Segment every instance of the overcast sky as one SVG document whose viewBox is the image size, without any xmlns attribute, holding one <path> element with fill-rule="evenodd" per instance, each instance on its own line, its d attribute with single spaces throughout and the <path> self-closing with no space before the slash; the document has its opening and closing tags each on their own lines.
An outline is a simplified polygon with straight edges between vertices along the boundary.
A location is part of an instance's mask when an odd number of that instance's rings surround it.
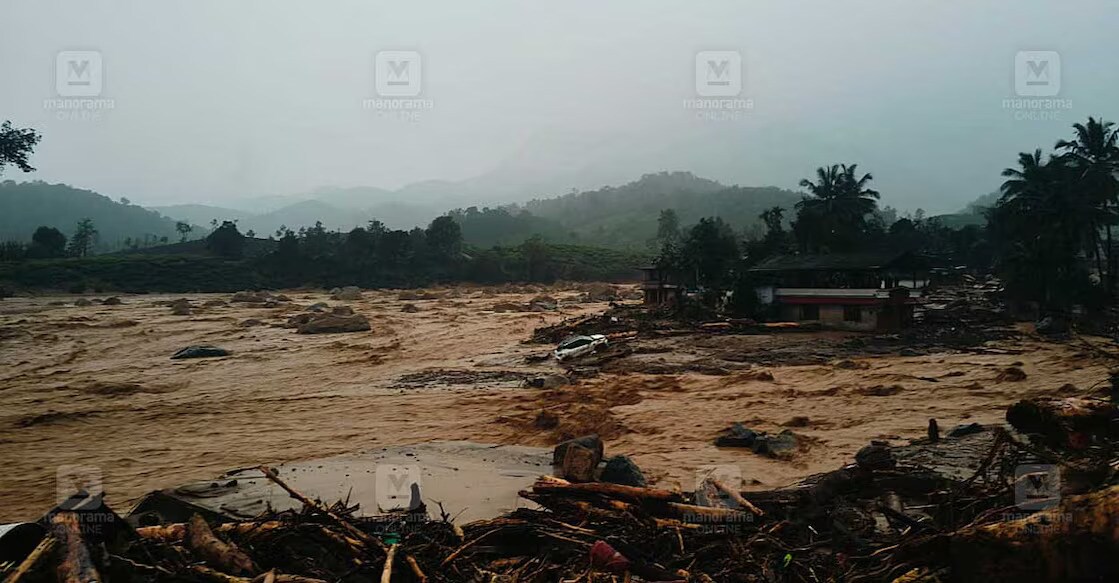
<svg viewBox="0 0 1119 583">
<path fill-rule="evenodd" d="M 885 205 L 949 212 L 1000 184 L 999 172 L 1022 150 L 1052 146 L 1073 123 L 1093 114 L 1119 120 L 1119 8 L 1114 1 L 726 1 L 389 1 L 85 0 L 0 0 L 0 118 L 42 131 L 33 176 L 8 169 L 5 178 L 63 182 L 146 204 L 189 202 L 227 203 L 256 196 L 297 193 L 328 185 L 393 187 L 428 179 L 458 180 L 493 173 L 513 182 L 541 175 L 571 176 L 571 187 L 588 180 L 621 182 L 658 170 L 686 170 L 727 183 L 791 187 L 821 164 L 852 161 L 874 174 Z M 742 60 L 741 98 L 753 103 L 735 119 L 709 119 L 683 102 L 697 97 L 696 53 L 737 50 Z M 380 51 L 416 51 L 423 65 L 418 98 L 431 106 L 413 120 L 379 112 L 362 102 L 378 97 L 374 58 Z M 92 120 L 58 103 L 58 54 L 63 51 L 97 51 L 102 59 L 100 98 L 113 104 Z M 1059 110 L 1003 103 L 1017 96 L 1015 58 L 1020 51 L 1055 51 L 1059 56 Z"/>
</svg>

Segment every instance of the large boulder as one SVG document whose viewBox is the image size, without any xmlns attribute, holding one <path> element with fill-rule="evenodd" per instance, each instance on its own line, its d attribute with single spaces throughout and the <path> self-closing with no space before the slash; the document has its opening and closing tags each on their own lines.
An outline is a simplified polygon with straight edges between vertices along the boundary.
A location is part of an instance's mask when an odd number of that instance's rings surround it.
<svg viewBox="0 0 1119 583">
<path fill-rule="evenodd" d="M 555 447 L 553 453 L 553 465 L 560 466 L 569 449 L 573 446 L 580 446 L 592 450 L 596 455 L 599 462 L 602 458 L 604 453 L 604 444 L 597 434 L 593 434 L 576 438 L 562 442 Z"/>
<path fill-rule="evenodd" d="M 102 303 L 105 305 L 120 305 L 124 302 L 118 297 L 114 296 L 105 299 Z"/>
<path fill-rule="evenodd" d="M 628 456 L 622 455 L 617 455 L 608 459 L 600 476 L 600 481 L 630 486 L 639 487 L 645 487 L 647 483 L 646 479 L 639 467 Z"/>
<path fill-rule="evenodd" d="M 211 345 L 193 345 L 181 349 L 171 356 L 171 359 L 184 359 L 228 356 L 231 354 L 228 350 Z"/>
<path fill-rule="evenodd" d="M 892 469 L 898 464 L 888 443 L 880 441 L 872 441 L 869 445 L 865 446 L 858 451 L 855 456 L 855 460 L 858 466 L 868 471 L 885 470 Z"/>
<path fill-rule="evenodd" d="M 297 332 L 301 334 L 334 333 L 341 333 L 367 331 L 371 329 L 369 321 L 364 315 L 358 314 L 314 313 L 299 314 L 296 318 L 307 317 L 300 323 L 296 324 Z"/>
<path fill-rule="evenodd" d="M 331 291 L 331 298 L 335 300 L 344 300 L 349 301 L 362 299 L 362 293 L 359 287 L 353 286 L 346 286 L 341 288 L 336 288 Z"/>
<path fill-rule="evenodd" d="M 760 433 L 748 428 L 741 423 L 735 423 L 730 427 L 723 431 L 721 435 L 716 438 L 715 443 L 716 447 L 741 447 L 752 448 Z"/>
</svg>

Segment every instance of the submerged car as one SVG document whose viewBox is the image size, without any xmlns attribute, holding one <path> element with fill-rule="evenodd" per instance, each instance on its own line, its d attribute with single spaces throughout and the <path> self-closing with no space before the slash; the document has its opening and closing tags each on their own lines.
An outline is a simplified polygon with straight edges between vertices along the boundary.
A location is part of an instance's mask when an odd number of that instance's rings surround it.
<svg viewBox="0 0 1119 583">
<path fill-rule="evenodd" d="M 607 344 L 608 340 L 606 336 L 601 334 L 574 336 L 562 341 L 553 352 L 556 359 L 561 361 L 581 356 L 596 351 Z"/>
</svg>

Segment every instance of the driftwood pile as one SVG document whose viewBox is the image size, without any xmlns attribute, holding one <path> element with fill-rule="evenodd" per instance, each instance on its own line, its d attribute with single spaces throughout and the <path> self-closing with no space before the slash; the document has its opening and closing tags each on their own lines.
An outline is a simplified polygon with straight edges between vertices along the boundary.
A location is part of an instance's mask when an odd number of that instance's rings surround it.
<svg viewBox="0 0 1119 583">
<path fill-rule="evenodd" d="M 301 511 L 271 512 L 250 521 L 229 521 L 196 515 L 185 522 L 133 528 L 107 509 L 57 509 L 44 518 L 49 533 L 29 556 L 6 572 L 6 581 L 190 581 L 219 583 L 349 581 L 413 582 L 472 581 L 813 581 L 999 581 L 1118 580 L 1119 568 L 1119 489 L 1114 404 L 1032 400 L 1015 405 L 1007 416 L 1018 431 L 996 427 L 989 448 L 967 477 L 952 476 L 896 458 L 890 445 L 875 443 L 861 451 L 853 464 L 780 490 L 749 492 L 716 476 L 699 480 L 695 493 L 543 476 L 520 495 L 531 504 L 498 518 L 457 526 L 446 515 L 432 520 L 423 506 L 411 511 L 363 518 L 341 503 L 329 507 L 292 489 L 267 467 L 260 470 L 304 505 Z M 1045 475 L 1020 471 L 1023 467 L 1060 468 L 1063 488 L 1045 487 Z M 1050 497 L 1022 499 L 1021 492 L 1039 492 Z"/>
</svg>

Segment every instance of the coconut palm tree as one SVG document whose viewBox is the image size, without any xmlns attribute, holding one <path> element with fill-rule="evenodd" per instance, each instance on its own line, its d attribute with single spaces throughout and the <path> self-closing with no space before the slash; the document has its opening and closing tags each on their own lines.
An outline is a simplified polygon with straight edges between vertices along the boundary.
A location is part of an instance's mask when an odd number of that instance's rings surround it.
<svg viewBox="0 0 1119 583">
<path fill-rule="evenodd" d="M 1090 240 L 1091 250 L 1096 259 L 1097 267 L 1109 293 L 1114 291 L 1116 266 L 1112 240 L 1112 228 L 1119 220 L 1119 131 L 1113 123 L 1089 117 L 1087 124 L 1077 123 L 1073 125 L 1076 135 L 1074 140 L 1059 140 L 1055 148 L 1061 152 L 1065 163 L 1073 169 L 1072 178 L 1077 184 L 1077 195 L 1096 208 Z M 1106 259 L 1106 270 L 1100 259 L 1101 245 Z M 1101 241 L 1100 230 L 1106 231 L 1106 243 Z"/>
<path fill-rule="evenodd" d="M 828 167 L 819 167 L 816 172 L 816 182 L 806 179 L 800 180 L 800 186 L 804 187 L 811 196 L 803 198 L 796 206 L 798 212 L 797 223 L 794 228 L 802 240 L 802 247 L 850 249 L 858 244 L 859 237 L 865 226 L 865 217 L 876 210 L 879 193 L 867 187 L 873 176 L 868 173 L 861 176 L 857 175 L 857 164 L 836 164 Z"/>
</svg>

